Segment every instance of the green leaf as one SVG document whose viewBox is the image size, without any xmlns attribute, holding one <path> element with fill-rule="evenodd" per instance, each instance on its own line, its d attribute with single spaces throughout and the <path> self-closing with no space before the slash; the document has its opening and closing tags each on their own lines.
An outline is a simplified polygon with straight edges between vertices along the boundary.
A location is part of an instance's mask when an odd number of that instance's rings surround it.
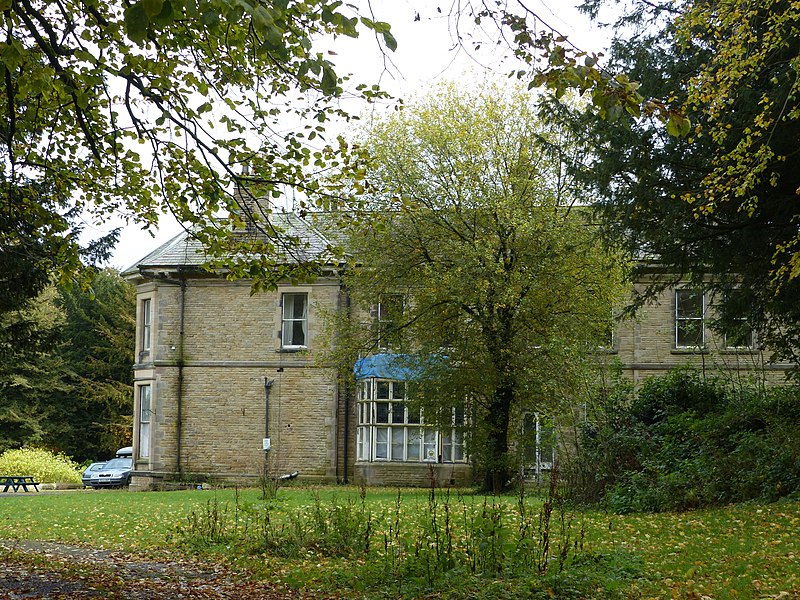
<svg viewBox="0 0 800 600">
<path fill-rule="evenodd" d="M 155 17 L 161 13 L 164 2 L 164 0 L 142 0 L 141 3 L 148 18 Z"/>
<path fill-rule="evenodd" d="M 125 9 L 124 18 L 125 28 L 127 36 L 135 43 L 142 45 L 146 38 L 149 20 L 145 10 L 141 3 L 138 3 Z"/>
<path fill-rule="evenodd" d="M 324 64 L 322 73 L 321 86 L 323 92 L 327 94 L 333 94 L 336 92 L 337 82 L 337 78 L 335 73 L 331 67 Z"/>
<path fill-rule="evenodd" d="M 220 22 L 220 17 L 219 13 L 215 10 L 208 10 L 202 14 L 201 20 L 204 25 L 208 27 L 212 27 L 217 26 Z M 233 21 L 237 21 L 243 13 L 240 12 L 237 17 L 231 19 L 231 15 L 229 12 L 228 18 Z M 237 11 L 241 11 L 242 8 L 238 7 Z M 233 7 L 230 12 L 234 12 Z"/>
<path fill-rule="evenodd" d="M 164 0 L 161 12 L 157 15 L 154 21 L 158 26 L 162 27 L 166 26 L 170 24 L 174 21 L 175 14 L 171 0 Z"/>
<path fill-rule="evenodd" d="M 16 39 L 10 44 L 6 45 L 0 53 L 0 61 L 6 66 L 9 71 L 16 71 L 18 67 L 24 63 L 27 53 L 22 46 Z"/>
<path fill-rule="evenodd" d="M 76 103 L 80 109 L 85 110 L 88 108 L 89 102 L 88 94 L 85 92 L 80 92 L 76 94 Z"/>
<path fill-rule="evenodd" d="M 666 129 L 668 134 L 674 137 L 681 137 L 681 131 L 680 124 L 674 117 L 670 117 L 666 124 Z"/>
<path fill-rule="evenodd" d="M 397 48 L 397 42 L 393 35 L 389 31 L 385 31 L 383 34 L 384 41 L 388 49 L 394 52 Z"/>
</svg>

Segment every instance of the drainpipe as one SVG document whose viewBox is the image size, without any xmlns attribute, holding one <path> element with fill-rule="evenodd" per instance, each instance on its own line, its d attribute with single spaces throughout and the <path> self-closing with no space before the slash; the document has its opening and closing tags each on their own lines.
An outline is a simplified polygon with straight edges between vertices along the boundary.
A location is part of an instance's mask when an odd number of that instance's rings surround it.
<svg viewBox="0 0 800 600">
<path fill-rule="evenodd" d="M 265 390 L 265 444 L 264 450 L 267 451 L 270 449 L 266 445 L 267 444 L 266 440 L 269 440 L 269 400 L 271 388 L 274 383 L 274 380 L 266 379 L 266 377 L 264 382 Z"/>
<path fill-rule="evenodd" d="M 264 454 L 264 460 L 266 461 L 271 449 L 271 443 L 269 437 L 269 393 L 275 380 L 264 377 L 264 442 L 263 446 Z M 265 461 L 265 468 L 267 464 Z"/>
<path fill-rule="evenodd" d="M 182 274 L 180 281 L 180 320 L 179 341 L 177 362 L 178 372 L 178 379 L 176 405 L 176 471 L 180 477 L 182 473 L 181 451 L 182 453 L 182 404 L 184 373 L 184 366 L 185 362 L 184 355 L 185 327 L 185 314 L 186 280 Z"/>
<path fill-rule="evenodd" d="M 344 398 L 344 434 L 343 457 L 343 484 L 349 483 L 348 478 L 349 456 L 349 427 L 350 417 L 349 413 L 350 399 L 350 395 L 349 376 L 344 378 L 343 390 Z M 349 319 L 351 305 L 351 299 L 347 289 L 344 289 L 345 299 L 345 307 L 346 313 Z"/>
</svg>

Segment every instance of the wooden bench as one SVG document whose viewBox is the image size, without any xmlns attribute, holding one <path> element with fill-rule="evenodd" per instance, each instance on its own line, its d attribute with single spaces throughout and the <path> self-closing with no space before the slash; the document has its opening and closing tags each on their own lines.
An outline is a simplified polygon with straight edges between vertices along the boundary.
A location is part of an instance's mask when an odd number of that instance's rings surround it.
<svg viewBox="0 0 800 600">
<path fill-rule="evenodd" d="M 11 488 L 15 493 L 21 489 L 25 492 L 30 491 L 28 487 L 33 487 L 37 492 L 39 491 L 38 484 L 40 483 L 35 481 L 34 477 L 30 476 L 4 476 L 0 475 L 0 485 L 3 485 L 3 493 L 8 492 Z"/>
</svg>

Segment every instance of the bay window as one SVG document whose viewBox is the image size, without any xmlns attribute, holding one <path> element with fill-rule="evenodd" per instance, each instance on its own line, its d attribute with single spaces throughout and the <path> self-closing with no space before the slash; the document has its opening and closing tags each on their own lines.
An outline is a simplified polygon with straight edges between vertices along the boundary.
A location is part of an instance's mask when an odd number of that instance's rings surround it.
<svg viewBox="0 0 800 600">
<path fill-rule="evenodd" d="M 406 400 L 406 385 L 400 381 L 367 378 L 359 382 L 357 409 L 358 428 L 357 433 L 357 460 L 368 462 L 465 462 L 463 426 L 464 420 L 463 412 L 454 415 L 452 426 L 441 430 L 424 422 L 424 416 L 419 409 L 411 409 Z"/>
</svg>

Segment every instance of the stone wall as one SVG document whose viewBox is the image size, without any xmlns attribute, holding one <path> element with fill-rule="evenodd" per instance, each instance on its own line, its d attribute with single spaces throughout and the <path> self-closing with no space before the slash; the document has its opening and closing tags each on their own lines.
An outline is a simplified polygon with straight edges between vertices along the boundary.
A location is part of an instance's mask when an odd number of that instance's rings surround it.
<svg viewBox="0 0 800 600">
<path fill-rule="evenodd" d="M 340 404 L 335 370 L 316 361 L 319 348 L 322 310 L 336 310 L 338 299 L 338 282 L 322 280 L 309 286 L 280 286 L 278 291 L 251 295 L 249 283 L 202 277 L 187 280 L 183 289 L 178 280 L 153 281 L 139 286 L 140 298 L 150 297 L 154 307 L 152 352 L 140 356 L 136 369 L 136 383 L 152 385 L 152 413 L 149 457 L 143 458 L 137 446 L 136 470 L 146 477 L 199 478 L 210 479 L 257 478 L 264 468 L 263 438 L 270 437 L 269 471 L 278 474 L 300 471 L 302 479 L 336 481 L 338 455 L 343 443 L 337 444 Z M 296 352 L 281 351 L 281 296 L 282 292 L 306 292 L 309 296 L 307 350 Z M 267 382 L 269 382 L 269 432 L 266 419 Z"/>
<path fill-rule="evenodd" d="M 355 468 L 355 483 L 360 485 L 379 486 L 430 487 L 432 482 L 438 487 L 457 486 L 464 487 L 472 484 L 472 468 L 469 464 L 458 463 L 444 464 L 432 463 L 428 464 L 408 463 L 373 463 L 358 463 Z"/>
<path fill-rule="evenodd" d="M 769 364 L 769 353 L 757 345 L 752 349 L 726 349 L 724 338 L 712 330 L 707 321 L 714 318 L 714 309 L 707 296 L 708 307 L 706 312 L 705 349 L 695 349 L 675 348 L 675 294 L 673 288 L 660 293 L 655 302 L 641 309 L 635 318 L 620 323 L 616 330 L 613 350 L 607 357 L 609 361 L 619 361 L 625 374 L 637 383 L 648 377 L 664 375 L 669 369 L 684 365 L 690 365 L 707 373 L 732 378 L 748 378 L 757 377 L 770 381 L 780 381 L 789 364 Z"/>
</svg>

